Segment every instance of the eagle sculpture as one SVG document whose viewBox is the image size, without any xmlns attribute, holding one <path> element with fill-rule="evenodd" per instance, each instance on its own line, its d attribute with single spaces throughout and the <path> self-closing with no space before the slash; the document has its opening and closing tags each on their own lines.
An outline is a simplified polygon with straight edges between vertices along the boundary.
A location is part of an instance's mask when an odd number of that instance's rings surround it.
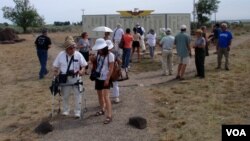
<svg viewBox="0 0 250 141">
<path fill-rule="evenodd" d="M 137 11 L 118 11 L 116 12 L 120 13 L 121 16 L 128 17 L 132 17 L 143 16 L 147 16 L 151 14 L 154 10 L 139 10 Z"/>
</svg>

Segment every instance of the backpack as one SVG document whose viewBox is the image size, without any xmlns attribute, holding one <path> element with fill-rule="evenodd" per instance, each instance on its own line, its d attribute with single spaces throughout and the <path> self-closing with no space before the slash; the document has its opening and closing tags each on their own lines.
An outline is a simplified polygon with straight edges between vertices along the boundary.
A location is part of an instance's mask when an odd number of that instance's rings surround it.
<svg viewBox="0 0 250 141">
<path fill-rule="evenodd" d="M 137 32 L 142 36 L 144 33 L 141 27 L 139 27 L 138 29 L 137 27 Z"/>
</svg>

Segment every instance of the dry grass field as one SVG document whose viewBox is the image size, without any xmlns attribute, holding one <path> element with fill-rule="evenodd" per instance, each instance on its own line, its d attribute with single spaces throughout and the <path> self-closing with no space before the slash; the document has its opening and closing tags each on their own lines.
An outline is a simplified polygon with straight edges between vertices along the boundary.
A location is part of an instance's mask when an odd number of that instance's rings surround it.
<svg viewBox="0 0 250 141">
<path fill-rule="evenodd" d="M 150 88 L 152 94 L 154 94 L 155 102 L 158 103 L 157 110 L 153 113 L 158 115 L 159 119 L 158 127 L 161 128 L 160 139 L 162 141 L 198 141 L 202 140 L 207 141 L 217 141 L 221 140 L 221 124 L 250 124 L 250 113 L 249 109 L 250 103 L 250 66 L 249 62 L 250 60 L 249 56 L 250 52 L 250 42 L 249 40 L 232 49 L 231 54 L 231 71 L 219 70 L 215 70 L 216 65 L 216 61 L 212 62 L 207 62 L 206 67 L 206 79 L 203 80 L 196 78 L 184 81 L 180 83 L 172 83 L 161 85 L 156 87 Z"/>
<path fill-rule="evenodd" d="M 250 60 L 249 56 L 250 52 L 250 40 L 243 42 L 240 46 L 233 48 L 231 52 L 231 71 L 215 70 L 216 62 L 207 62 L 206 67 L 206 79 L 202 80 L 198 79 L 190 79 L 180 82 L 167 83 L 145 88 L 142 88 L 145 92 L 151 94 L 151 99 L 155 104 L 154 110 L 151 114 L 156 117 L 157 125 L 153 129 L 157 130 L 157 134 L 161 141 L 219 141 L 221 133 L 221 124 L 250 124 L 250 113 L 249 109 L 250 105 L 250 64 Z M 7 141 L 28 141 L 41 139 L 41 137 L 33 132 L 34 128 L 45 118 L 48 116 L 51 110 L 51 99 L 48 88 L 51 82 L 52 74 L 51 68 L 53 59 L 58 52 L 58 46 L 61 46 L 64 39 L 67 35 L 73 35 L 70 33 L 56 33 L 50 35 L 54 43 L 54 48 L 51 49 L 48 63 L 48 67 L 50 71 L 49 75 L 43 80 L 38 80 L 39 63 L 36 55 L 36 51 L 33 43 L 36 38 L 32 35 L 23 35 L 19 36 L 27 40 L 21 43 L 6 45 L 0 45 L 0 69 L 1 67 L 0 76 L 0 140 Z M 138 64 L 135 74 L 144 70 Z M 146 66 L 150 66 L 150 61 L 145 61 Z M 153 64 L 159 69 L 159 63 Z"/>
</svg>

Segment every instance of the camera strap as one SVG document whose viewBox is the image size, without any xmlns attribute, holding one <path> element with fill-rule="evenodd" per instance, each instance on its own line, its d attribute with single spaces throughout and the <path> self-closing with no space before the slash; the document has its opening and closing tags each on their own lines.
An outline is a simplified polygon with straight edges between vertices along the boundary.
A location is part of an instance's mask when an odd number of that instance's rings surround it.
<svg viewBox="0 0 250 141">
<path fill-rule="evenodd" d="M 100 73 L 103 67 L 106 56 L 104 57 L 103 58 L 102 62 L 99 72 Z M 100 63 L 98 63 L 101 59 L 101 56 L 97 55 L 98 61 L 97 59 L 97 66 L 96 71 L 98 68 L 98 64 Z"/>
<path fill-rule="evenodd" d="M 66 74 L 68 75 L 69 69 L 74 58 L 74 54 L 71 58 L 67 68 Z M 68 64 L 68 58 L 66 54 L 66 60 Z"/>
</svg>

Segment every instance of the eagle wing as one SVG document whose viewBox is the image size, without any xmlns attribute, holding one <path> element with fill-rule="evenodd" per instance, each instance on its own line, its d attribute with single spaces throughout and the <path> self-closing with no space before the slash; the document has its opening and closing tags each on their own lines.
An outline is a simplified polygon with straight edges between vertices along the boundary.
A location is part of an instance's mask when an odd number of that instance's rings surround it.
<svg viewBox="0 0 250 141">
<path fill-rule="evenodd" d="M 154 10 L 141 10 L 137 12 L 129 11 L 116 11 L 121 14 L 120 15 L 125 17 L 138 16 L 147 16 L 151 14 Z"/>
</svg>

